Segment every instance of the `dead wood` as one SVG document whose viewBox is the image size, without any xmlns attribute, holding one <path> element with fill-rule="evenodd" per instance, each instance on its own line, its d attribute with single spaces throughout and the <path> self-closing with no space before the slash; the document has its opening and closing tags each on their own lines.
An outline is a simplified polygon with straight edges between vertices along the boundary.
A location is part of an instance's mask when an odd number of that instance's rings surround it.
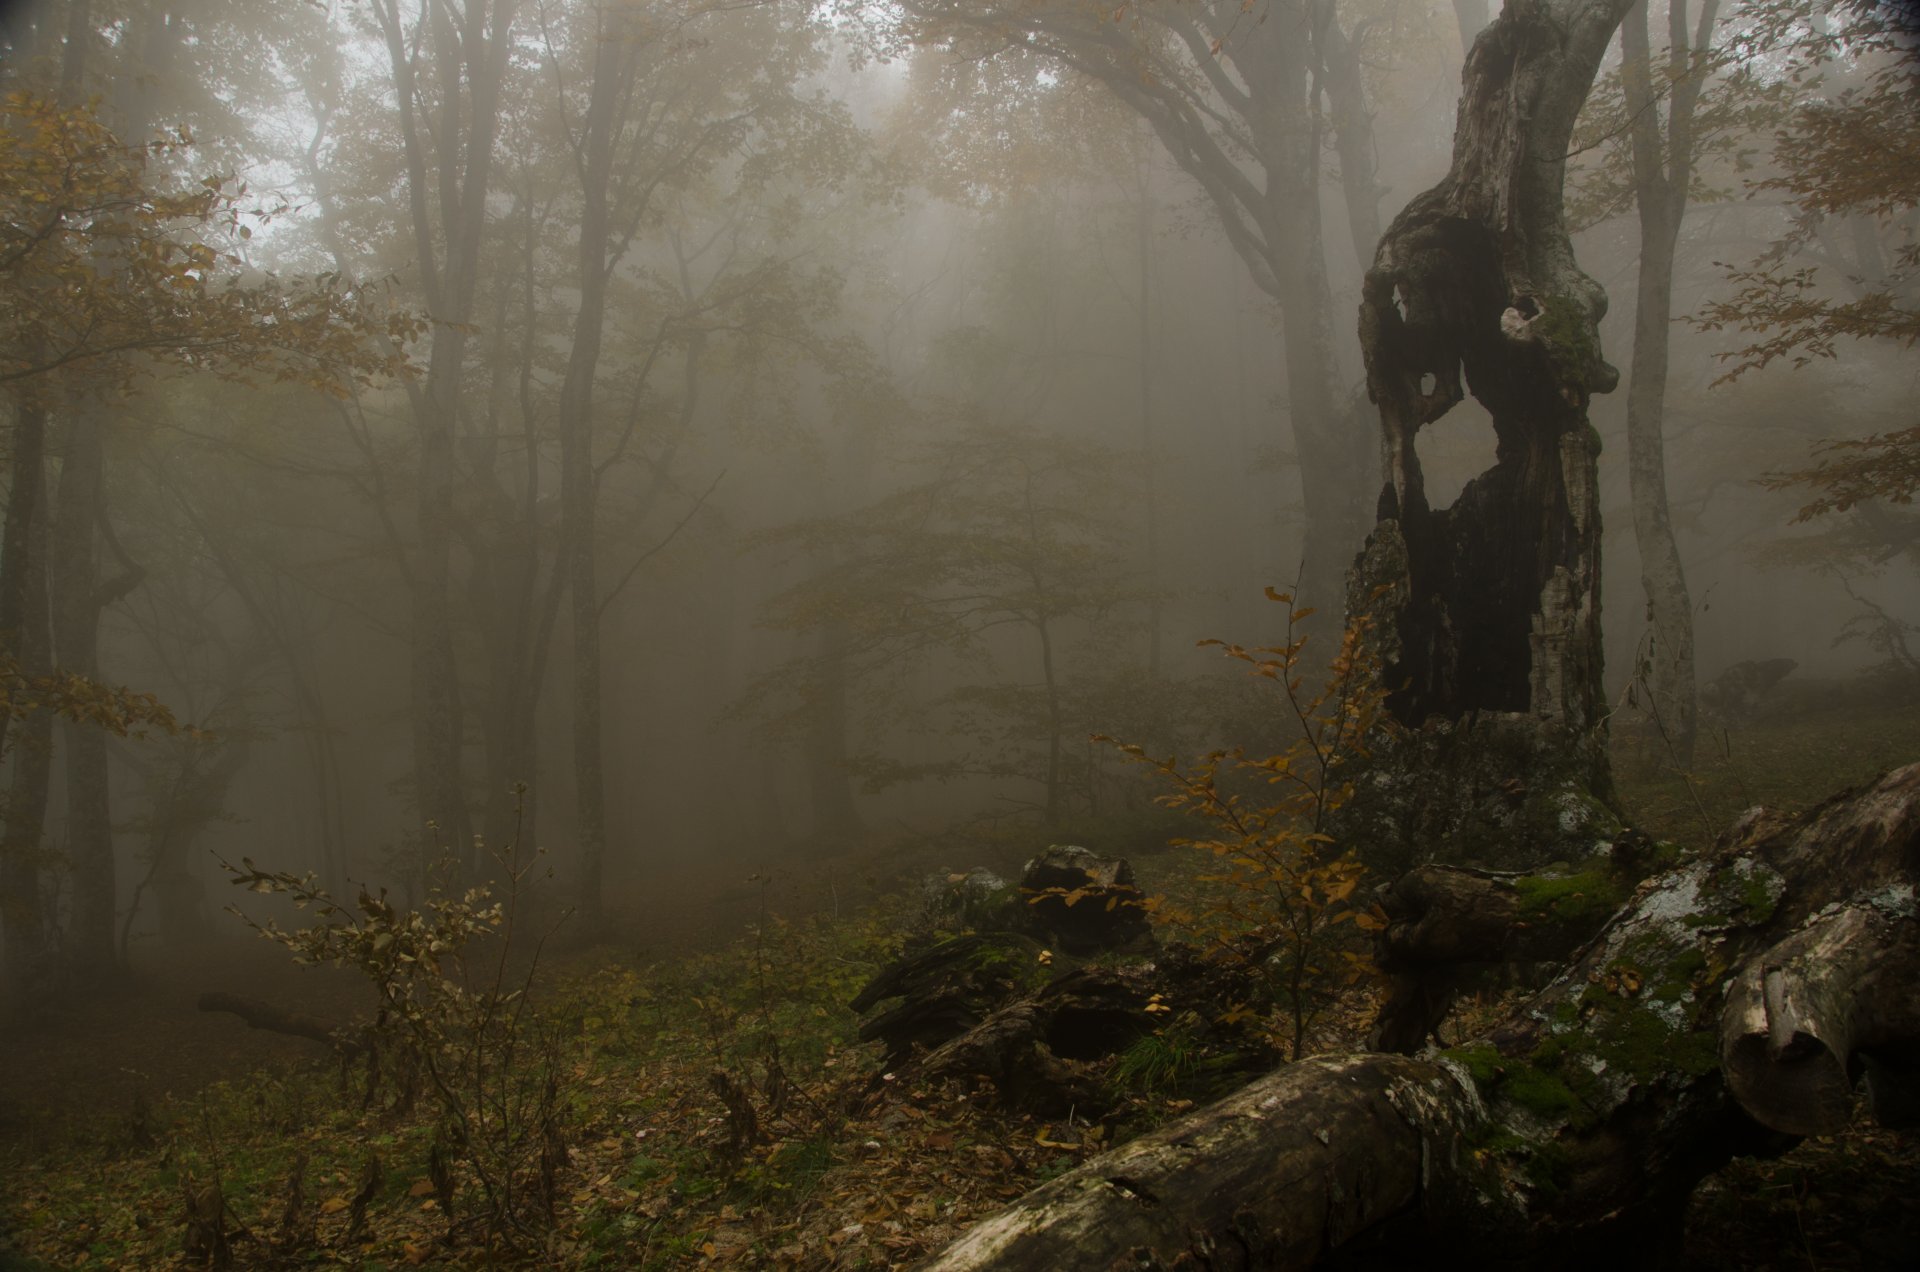
<svg viewBox="0 0 1920 1272">
<path fill-rule="evenodd" d="M 1077 969 L 988 1015 L 984 1020 L 938 1047 L 912 1066 L 909 1081 L 926 1082 L 946 1078 L 983 1078 L 994 1083 L 1005 1106 L 1052 1115 L 1075 1107 L 1086 1113 L 1101 1107 L 1102 1095 L 1076 1063 L 1114 1055 L 1155 1028 L 1155 1015 L 1148 1009 L 1162 980 L 1154 966 L 1096 967 Z"/>
<path fill-rule="evenodd" d="M 1376 963 L 1392 979 L 1369 1042 L 1373 1049 L 1409 1054 L 1424 1046 L 1447 1014 L 1461 985 L 1492 965 L 1527 966 L 1560 962 L 1598 930 L 1645 866 L 1640 856 L 1618 851 L 1584 870 L 1557 868 L 1529 874 L 1436 864 L 1415 868 L 1381 891 L 1378 899 L 1389 921 L 1376 942 Z"/>
<path fill-rule="evenodd" d="M 310 1017 L 258 1000 L 220 991 L 209 991 L 200 995 L 197 1008 L 204 1012 L 223 1012 L 236 1015 L 251 1028 L 309 1039 L 327 1046 L 346 1056 L 357 1055 L 365 1049 L 363 1045 L 349 1036 L 348 1032 Z"/>
<path fill-rule="evenodd" d="M 1825 1126 L 1857 1065 L 1892 1074 L 1885 1104 L 1902 1113 L 1920 1035 L 1909 962 L 1920 913 L 1920 765 L 1909 766 L 1796 819 L 1745 817 L 1711 853 L 1648 879 L 1550 984 L 1473 1044 L 1414 1057 L 1373 1054 L 1310 1059 L 1262 1078 L 1224 1101 L 1081 1165 L 984 1222 L 925 1266 L 937 1270 L 1208 1266 L 1302 1269 L 1370 1229 L 1414 1260 L 1443 1237 L 1456 1258 L 1580 1263 L 1666 1231 L 1698 1180 L 1738 1152 L 1790 1145 L 1766 1126 Z M 1831 957 L 1842 973 L 1820 977 L 1814 958 Z"/>
</svg>

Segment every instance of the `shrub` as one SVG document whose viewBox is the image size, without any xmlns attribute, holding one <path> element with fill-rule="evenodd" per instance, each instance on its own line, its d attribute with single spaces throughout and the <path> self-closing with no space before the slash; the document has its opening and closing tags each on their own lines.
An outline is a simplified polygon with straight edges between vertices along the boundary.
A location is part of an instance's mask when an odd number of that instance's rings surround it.
<svg viewBox="0 0 1920 1272">
<path fill-rule="evenodd" d="M 1353 795 L 1354 781 L 1374 739 L 1390 726 L 1378 657 L 1370 650 L 1366 618 L 1349 626 L 1323 685 L 1310 692 L 1302 668 L 1307 638 L 1297 633 L 1310 610 L 1294 608 L 1292 595 L 1268 589 L 1269 598 L 1288 607 L 1286 635 L 1279 645 L 1249 648 L 1214 640 L 1203 642 L 1248 665 L 1256 677 L 1273 685 L 1279 704 L 1297 726 L 1297 737 L 1277 754 L 1253 755 L 1238 747 L 1212 751 L 1189 767 L 1172 757 L 1151 758 L 1138 746 L 1115 743 L 1123 752 L 1156 770 L 1174 788 L 1156 801 L 1202 820 L 1208 833 L 1171 842 L 1207 854 L 1219 867 L 1197 877 L 1214 888 L 1191 907 L 1158 896 L 1147 903 L 1154 919 L 1203 943 L 1211 956 L 1240 965 L 1251 974 L 1249 1002 L 1230 1008 L 1229 1017 L 1255 1013 L 1258 999 L 1280 1010 L 1296 1060 L 1315 1016 L 1341 985 L 1371 964 L 1354 935 L 1380 928 L 1384 917 L 1356 897 L 1365 869 L 1329 832 L 1332 815 Z"/>
</svg>

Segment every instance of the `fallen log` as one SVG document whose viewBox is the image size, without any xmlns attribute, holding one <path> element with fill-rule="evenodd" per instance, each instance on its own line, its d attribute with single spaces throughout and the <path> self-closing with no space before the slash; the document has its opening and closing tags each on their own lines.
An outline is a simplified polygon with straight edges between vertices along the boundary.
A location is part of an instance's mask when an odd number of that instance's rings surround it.
<svg viewBox="0 0 1920 1272">
<path fill-rule="evenodd" d="M 1920 1015 L 1914 992 L 1920 908 L 1920 765 L 1908 766 L 1795 819 L 1747 816 L 1709 853 L 1648 879 L 1549 985 L 1472 1044 L 1416 1057 L 1376 1054 L 1313 1058 L 1264 1077 L 1223 1101 L 1081 1165 L 980 1224 L 924 1266 L 931 1272 L 1070 1267 L 1303 1269 L 1367 1232 L 1387 1257 L 1414 1260 L 1443 1238 L 1453 1258 L 1566 1266 L 1667 1237 L 1695 1183 L 1737 1153 L 1788 1147 L 1792 1135 L 1833 1128 L 1860 1065 L 1880 1080 L 1875 1113 L 1910 1114 Z"/>
<path fill-rule="evenodd" d="M 365 1048 L 343 1031 L 313 1018 L 262 1001 L 220 991 L 211 991 L 200 994 L 197 1008 L 204 1012 L 222 1012 L 236 1015 L 251 1028 L 309 1039 L 327 1046 L 346 1056 L 356 1055 Z"/>
<path fill-rule="evenodd" d="M 1414 868 L 1381 891 L 1379 902 L 1389 921 L 1377 940 L 1376 963 L 1390 978 L 1390 990 L 1378 1013 L 1370 1044 L 1373 1049 L 1411 1055 L 1434 1037 L 1461 984 L 1483 968 L 1561 962 L 1596 932 L 1646 872 L 1645 854 L 1623 850 L 1635 841 L 1623 836 L 1610 855 L 1573 866 L 1548 867 L 1537 872 L 1497 871 L 1433 863 Z"/>
</svg>

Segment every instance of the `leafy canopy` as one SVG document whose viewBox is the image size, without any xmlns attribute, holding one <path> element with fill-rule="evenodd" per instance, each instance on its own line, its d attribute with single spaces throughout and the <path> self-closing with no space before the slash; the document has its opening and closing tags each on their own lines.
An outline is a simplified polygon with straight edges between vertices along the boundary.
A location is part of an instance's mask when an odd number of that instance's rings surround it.
<svg viewBox="0 0 1920 1272">
<path fill-rule="evenodd" d="M 184 130 L 145 145 L 126 144 L 103 123 L 92 103 L 66 107 L 45 96 L 18 90 L 0 99 L 7 126 L 0 128 L 0 385 L 36 391 L 56 372 L 84 372 L 91 386 L 126 389 L 154 362 L 236 378 L 264 375 L 342 393 L 342 376 L 363 382 L 405 371 L 404 346 L 424 329 L 418 317 L 386 303 L 383 292 L 332 275 L 291 283 L 247 269 L 236 247 L 253 235 L 249 220 L 268 220 L 282 208 L 249 214 L 239 203 L 246 192 L 215 176 L 178 189 L 159 179 L 156 170 L 187 155 L 193 141 Z"/>
</svg>

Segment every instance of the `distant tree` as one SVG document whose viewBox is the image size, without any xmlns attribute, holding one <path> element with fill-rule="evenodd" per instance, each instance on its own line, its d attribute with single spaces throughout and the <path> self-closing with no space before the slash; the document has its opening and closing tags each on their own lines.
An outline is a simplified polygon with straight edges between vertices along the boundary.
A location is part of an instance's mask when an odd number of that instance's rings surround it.
<svg viewBox="0 0 1920 1272">
<path fill-rule="evenodd" d="M 184 133 L 143 144 L 124 143 L 91 103 L 18 89 L 6 95 L 0 139 L 0 385 L 14 401 L 10 494 L 0 558 L 0 654 L 30 672 L 96 677 L 99 613 L 143 577 L 129 560 L 109 580 L 99 578 L 96 541 L 105 522 L 106 431 L 117 404 L 163 374 L 200 371 L 227 378 L 294 380 L 333 392 L 404 368 L 397 346 L 418 329 L 414 318 L 387 305 L 384 293 L 336 280 L 290 281 L 244 271 L 237 247 L 252 233 L 240 192 L 215 177 L 188 183 L 165 171 L 193 155 Z M 115 910 L 103 743 L 93 732 L 68 731 L 69 839 L 75 854 L 75 950 L 84 962 L 111 963 Z M 16 770 L 8 833 L 16 899 L 27 894 L 49 779 L 44 718 L 33 725 L 33 757 Z M 60 455 L 57 501 L 47 510 L 49 449 Z M 0 708 L 0 742 L 14 714 Z M 49 446 L 49 428 L 62 425 L 57 448 Z"/>
<path fill-rule="evenodd" d="M 1650 629 L 1648 686 L 1665 735 L 1681 765 L 1691 762 L 1697 718 L 1692 605 L 1669 507 L 1664 434 L 1676 259 L 1689 202 L 1725 195 L 1707 183 L 1717 163 L 1742 162 L 1756 122 L 1777 113 L 1778 92 L 1750 67 L 1732 67 L 1724 38 L 1716 42 L 1719 0 L 1703 0 L 1694 19 L 1687 0 L 1666 0 L 1666 48 L 1657 54 L 1649 34 L 1652 0 L 1640 0 L 1621 24 L 1621 66 L 1598 82 L 1576 129 L 1576 167 L 1569 177 L 1574 221 L 1595 222 L 1630 207 L 1637 212 L 1640 234 L 1634 337 L 1626 410 L 1631 503 Z"/>
<path fill-rule="evenodd" d="M 1380 236 L 1379 204 L 1386 191 L 1375 168 L 1371 112 L 1361 76 L 1360 25 L 1342 21 L 1337 5 L 1281 0 L 1257 5 L 1234 0 L 1108 6 L 1077 0 L 982 4 L 950 0 L 911 0 L 885 9 L 910 15 L 909 37 L 966 58 L 1007 60 L 1037 74 L 1036 62 L 1096 83 L 1148 124 L 1168 155 L 1197 185 L 1253 283 L 1274 302 L 1282 314 L 1287 424 L 1293 435 L 1306 513 L 1304 592 L 1311 596 L 1340 596 L 1344 570 L 1364 530 L 1376 469 L 1364 428 L 1355 426 L 1334 343 L 1334 312 L 1323 216 L 1325 148 L 1335 151 L 1348 229 L 1358 258 L 1365 260 Z M 900 31 L 891 20 L 874 25 Z"/>
<path fill-rule="evenodd" d="M 961 757 L 914 764 L 865 754 L 853 763 L 873 788 L 910 780 L 972 776 L 1027 779 L 1041 785 L 1044 816 L 1055 824 L 1069 808 L 1079 750 L 1095 723 L 1077 706 L 1094 681 L 1086 654 L 1147 600 L 1129 561 L 1127 461 L 1107 447 L 978 425 L 928 450 L 934 475 L 845 516 L 800 522 L 768 536 L 769 544 L 797 549 L 824 563 L 809 579 L 774 599 L 767 621 L 776 627 L 812 632 L 835 624 L 846 634 L 834 673 L 846 675 L 880 726 L 933 719 L 967 748 Z M 799 722 L 820 705 L 819 660 L 802 658 L 764 677 L 748 697 L 748 708 Z M 914 676 L 926 670 L 961 682 L 926 701 L 915 701 Z M 994 640 L 1002 630 L 1022 637 L 1011 645 Z"/>
<path fill-rule="evenodd" d="M 1773 172 L 1749 183 L 1750 194 L 1785 197 L 1791 218 L 1787 231 L 1754 261 L 1724 267 L 1733 293 L 1704 305 L 1695 320 L 1702 330 L 1737 332 L 1752 339 L 1726 354 L 1725 381 L 1784 360 L 1797 367 L 1836 357 L 1845 341 L 1872 341 L 1911 350 L 1920 340 L 1920 236 L 1920 66 L 1912 57 L 1916 31 L 1905 10 L 1867 0 L 1842 0 L 1824 15 L 1801 0 L 1778 0 L 1758 7 L 1749 45 L 1784 58 L 1802 99 L 1773 135 Z M 1822 444 L 1812 467 L 1770 474 L 1764 481 L 1774 488 L 1810 491 L 1799 520 L 1844 512 L 1875 500 L 1907 505 L 1920 485 L 1920 426 Z"/>
</svg>

